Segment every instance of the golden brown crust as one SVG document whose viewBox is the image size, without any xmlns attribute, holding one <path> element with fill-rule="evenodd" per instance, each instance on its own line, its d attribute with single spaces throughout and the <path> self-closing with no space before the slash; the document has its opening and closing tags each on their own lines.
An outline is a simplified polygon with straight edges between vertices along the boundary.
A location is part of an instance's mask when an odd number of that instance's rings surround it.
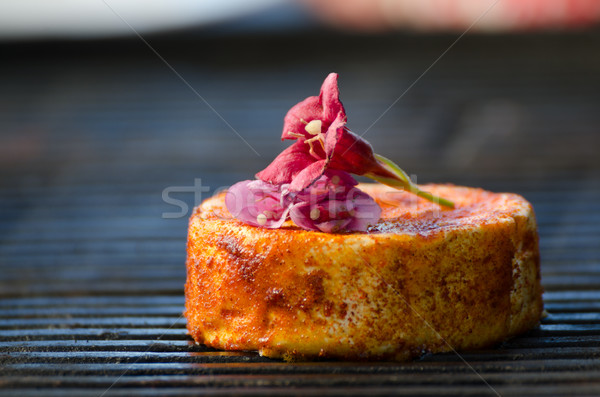
<svg viewBox="0 0 600 397">
<path fill-rule="evenodd" d="M 382 220 L 366 233 L 330 234 L 302 230 L 288 223 L 281 229 L 272 230 L 248 226 L 230 217 L 224 206 L 222 194 L 207 200 L 196 209 L 190 220 L 187 253 L 186 314 L 189 331 L 196 341 L 219 349 L 236 350 L 257 350 L 264 356 L 291 359 L 326 357 L 349 359 L 407 359 L 426 351 L 438 352 L 486 347 L 532 327 L 540 320 L 542 308 L 537 230 L 532 206 L 520 196 L 446 185 L 428 185 L 423 188 L 457 202 L 457 209 L 440 211 L 437 206 L 407 194 L 373 184 L 360 186 L 382 205 Z"/>
</svg>

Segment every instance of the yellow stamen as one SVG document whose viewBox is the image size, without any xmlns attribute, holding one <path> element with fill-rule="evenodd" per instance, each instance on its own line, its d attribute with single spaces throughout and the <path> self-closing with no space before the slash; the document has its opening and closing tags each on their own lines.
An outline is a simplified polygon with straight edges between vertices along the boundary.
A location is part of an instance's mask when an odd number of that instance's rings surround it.
<svg viewBox="0 0 600 397">
<path fill-rule="evenodd" d="M 257 216 L 257 222 L 260 226 L 264 226 L 266 224 L 267 220 L 267 216 L 264 214 L 262 213 Z"/>
<path fill-rule="evenodd" d="M 299 139 L 304 139 L 302 142 L 309 145 L 309 152 L 314 158 L 321 159 L 316 153 L 312 142 L 318 141 L 320 144 L 324 152 L 325 150 L 325 144 L 324 146 L 325 135 L 321 132 L 322 128 L 322 121 L 317 119 L 307 122 L 303 119 L 299 119 L 305 125 L 305 129 L 308 134 L 313 136 L 305 140 L 306 136 L 300 133 L 289 131 L 286 133 L 290 136 Z"/>
<path fill-rule="evenodd" d="M 317 208 L 313 208 L 310 212 L 310 219 L 314 221 L 315 220 L 317 220 L 320 216 L 320 210 Z"/>
<path fill-rule="evenodd" d="M 315 136 L 312 138 L 305 140 L 304 143 L 308 144 L 310 148 L 309 153 L 315 157 L 319 158 L 318 157 L 314 151 L 313 142 L 317 140 L 320 144 L 323 150 L 325 150 L 324 143 L 323 144 L 322 134 L 318 134 L 320 135 Z"/>
<path fill-rule="evenodd" d="M 317 119 L 310 122 L 305 126 L 305 130 L 311 135 L 321 135 L 322 121 Z"/>
</svg>

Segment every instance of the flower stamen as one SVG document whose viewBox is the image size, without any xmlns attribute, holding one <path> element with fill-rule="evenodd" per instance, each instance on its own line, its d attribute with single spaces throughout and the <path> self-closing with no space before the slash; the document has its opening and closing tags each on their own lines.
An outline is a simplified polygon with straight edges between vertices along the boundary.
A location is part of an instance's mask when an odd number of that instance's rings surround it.
<svg viewBox="0 0 600 397">
<path fill-rule="evenodd" d="M 263 226 L 266 224 L 267 220 L 267 216 L 263 213 L 262 213 L 258 215 L 256 219 L 257 223 L 261 226 Z"/>
<path fill-rule="evenodd" d="M 313 208 L 310 212 L 309 217 L 310 215 L 310 219 L 314 221 L 318 219 L 320 216 L 320 210 L 317 208 Z"/>
<path fill-rule="evenodd" d="M 308 144 L 309 146 L 309 154 L 310 154 L 318 159 L 320 159 L 320 157 L 315 153 L 313 145 L 313 142 L 318 141 L 320 144 L 322 149 L 325 150 L 323 138 L 323 134 L 319 133 L 319 135 L 313 137 L 305 140 L 304 143 Z"/>
<path fill-rule="evenodd" d="M 296 138 L 301 139 L 305 138 L 306 137 L 302 134 L 290 131 L 289 130 L 288 135 L 289 135 Z"/>
<path fill-rule="evenodd" d="M 313 142 L 318 141 L 320 144 L 322 149 L 325 150 L 324 141 L 325 137 L 322 131 L 322 121 L 318 119 L 313 120 L 307 123 L 301 119 L 302 122 L 306 124 L 305 129 L 308 134 L 313 136 L 312 138 L 306 139 L 305 138 L 304 143 L 309 145 L 309 154 L 318 159 L 320 158 L 316 153 L 314 149 Z M 296 133 L 289 133 L 295 137 L 299 137 L 300 134 Z M 303 138 L 305 137 L 301 136 Z"/>
<path fill-rule="evenodd" d="M 311 135 L 320 135 L 322 130 L 322 121 L 317 119 L 310 121 L 305 127 L 305 130 Z"/>
</svg>

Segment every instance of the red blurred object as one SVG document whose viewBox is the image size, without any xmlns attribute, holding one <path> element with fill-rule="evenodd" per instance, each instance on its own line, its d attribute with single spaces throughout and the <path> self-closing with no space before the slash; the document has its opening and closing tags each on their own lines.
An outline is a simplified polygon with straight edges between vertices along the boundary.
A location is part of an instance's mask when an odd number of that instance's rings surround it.
<svg viewBox="0 0 600 397">
<path fill-rule="evenodd" d="M 440 30 L 465 30 L 477 21 L 472 29 L 482 31 L 513 31 L 567 29 L 587 27 L 600 21 L 600 1 L 594 0 L 418 0 L 301 0 L 306 4 L 322 19 L 341 28 L 352 30 L 377 31 L 406 28 L 435 31 Z"/>
</svg>

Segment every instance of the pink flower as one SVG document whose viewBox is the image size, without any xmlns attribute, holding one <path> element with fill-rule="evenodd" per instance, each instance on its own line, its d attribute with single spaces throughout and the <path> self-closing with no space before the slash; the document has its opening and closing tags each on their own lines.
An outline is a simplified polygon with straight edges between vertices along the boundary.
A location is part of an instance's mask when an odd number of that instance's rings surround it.
<svg viewBox="0 0 600 397">
<path fill-rule="evenodd" d="M 350 174 L 364 175 L 390 186 L 407 190 L 419 196 L 452 208 L 453 203 L 423 191 L 393 162 L 375 153 L 368 142 L 349 131 L 346 125 L 346 113 L 340 100 L 337 84 L 337 74 L 332 73 L 324 80 L 319 97 L 310 97 L 292 107 L 285 117 L 282 139 L 292 139 L 297 141 L 279 154 L 271 164 L 256 175 L 258 180 L 240 182 L 231 187 L 226 195 L 225 203 L 232 216 L 250 225 L 277 229 L 290 217 L 296 225 L 305 229 L 327 232 L 352 231 L 366 231 L 369 225 L 376 224 L 381 214 L 381 209 L 372 198 L 355 187 L 357 183 Z"/>
<path fill-rule="evenodd" d="M 379 219 L 382 210 L 372 198 L 355 187 L 357 183 L 348 173 L 332 170 L 317 179 L 311 186 L 299 192 L 290 192 L 287 184 L 275 185 L 259 180 L 238 182 L 228 190 L 225 201 L 228 209 L 234 217 L 250 225 L 271 228 L 278 228 L 290 217 L 294 223 L 304 229 L 327 232 L 354 231 L 366 231 L 369 225 L 375 224 Z"/>
<path fill-rule="evenodd" d="M 341 171 L 328 171 L 319 178 L 314 184 L 296 194 L 290 209 L 290 216 L 296 225 L 308 230 L 318 230 L 323 232 L 358 231 L 366 231 L 369 226 L 374 224 L 379 220 L 381 213 L 381 208 L 370 196 L 355 187 L 356 183 L 347 173 L 347 178 L 351 178 L 353 182 L 340 178 Z"/>
<path fill-rule="evenodd" d="M 331 72 L 325 80 L 321 88 L 320 95 L 307 98 L 290 109 L 285 117 L 282 139 L 294 139 L 298 141 L 284 151 L 266 168 L 257 174 L 257 178 L 275 184 L 290 183 L 290 191 L 299 191 L 307 187 L 322 175 L 326 169 L 336 169 L 359 175 L 363 175 L 381 168 L 376 159 L 370 144 L 346 128 L 346 115 L 345 110 L 339 98 L 339 92 L 337 84 L 337 74 Z M 287 170 L 283 174 L 280 170 Z"/>
<path fill-rule="evenodd" d="M 253 226 L 260 226 L 270 228 L 278 228 L 284 223 L 290 209 L 282 207 L 281 198 L 282 185 L 275 185 L 259 180 L 246 180 L 237 183 L 229 188 L 226 194 L 225 201 L 226 206 L 230 213 L 236 218 L 244 222 Z"/>
<path fill-rule="evenodd" d="M 387 185 L 409 191 L 419 196 L 448 207 L 453 207 L 453 203 L 421 190 L 397 165 L 382 156 L 375 154 L 369 143 L 346 128 L 346 115 L 345 110 L 339 98 L 339 92 L 337 84 L 337 74 L 331 72 L 324 81 L 319 96 L 311 96 L 290 109 L 285 117 L 282 139 L 296 139 L 295 143 L 278 155 L 272 163 L 255 176 L 259 179 L 276 185 L 288 184 L 290 192 L 297 192 L 307 188 L 322 176 L 326 170 L 337 170 L 369 177 Z"/>
</svg>

